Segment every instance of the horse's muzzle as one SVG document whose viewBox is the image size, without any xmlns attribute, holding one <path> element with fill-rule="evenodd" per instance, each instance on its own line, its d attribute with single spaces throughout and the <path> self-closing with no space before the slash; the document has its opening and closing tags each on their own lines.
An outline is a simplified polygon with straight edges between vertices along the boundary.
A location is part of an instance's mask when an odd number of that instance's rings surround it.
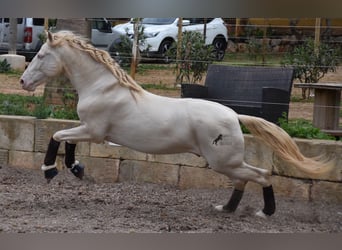
<svg viewBox="0 0 342 250">
<path fill-rule="evenodd" d="M 26 82 L 25 81 L 22 77 L 20 80 L 20 83 L 23 89 L 27 91 L 33 91 L 35 90 L 35 86 L 33 84 L 29 84 Z"/>
</svg>

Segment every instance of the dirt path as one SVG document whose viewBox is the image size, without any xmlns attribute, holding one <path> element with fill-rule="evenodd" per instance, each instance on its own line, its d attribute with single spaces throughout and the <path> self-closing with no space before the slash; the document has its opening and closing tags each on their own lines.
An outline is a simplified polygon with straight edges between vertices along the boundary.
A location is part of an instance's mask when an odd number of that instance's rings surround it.
<svg viewBox="0 0 342 250">
<path fill-rule="evenodd" d="M 217 232 L 320 232 L 342 232 L 342 205 L 334 204 L 318 203 L 295 200 L 277 196 L 277 211 L 273 216 L 266 220 L 256 217 L 255 212 L 263 206 L 261 194 L 246 192 L 238 209 L 234 214 L 219 213 L 212 210 L 212 206 L 226 201 L 230 194 L 231 190 L 219 189 L 200 189 L 180 190 L 171 186 L 152 184 L 118 183 L 110 184 L 96 184 L 86 180 L 80 181 L 74 178 L 69 171 L 62 171 L 50 184 L 46 184 L 41 172 L 35 170 L 17 169 L 12 167 L 0 166 L 0 232 L 107 232 L 202 232 L 206 233 Z"/>
</svg>

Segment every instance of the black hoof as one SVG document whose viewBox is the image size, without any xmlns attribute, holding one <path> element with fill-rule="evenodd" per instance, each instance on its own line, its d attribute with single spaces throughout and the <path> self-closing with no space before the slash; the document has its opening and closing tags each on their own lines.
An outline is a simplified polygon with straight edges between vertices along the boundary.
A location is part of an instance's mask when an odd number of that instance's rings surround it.
<svg viewBox="0 0 342 250">
<path fill-rule="evenodd" d="M 76 164 L 78 165 L 74 165 L 71 169 L 71 172 L 78 178 L 82 180 L 82 179 L 84 175 L 84 166 L 80 164 Z"/>
<path fill-rule="evenodd" d="M 56 167 L 54 168 L 52 168 L 44 171 L 44 175 L 47 181 L 48 184 L 58 173 L 58 171 Z"/>
</svg>

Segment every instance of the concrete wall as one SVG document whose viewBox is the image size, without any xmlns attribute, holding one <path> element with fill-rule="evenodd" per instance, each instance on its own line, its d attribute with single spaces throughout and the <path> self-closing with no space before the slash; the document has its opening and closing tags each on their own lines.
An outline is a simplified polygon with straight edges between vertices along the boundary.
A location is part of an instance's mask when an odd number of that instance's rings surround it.
<svg viewBox="0 0 342 250">
<path fill-rule="evenodd" d="M 204 159 L 188 153 L 172 155 L 154 155 L 137 152 L 124 147 L 113 146 L 106 144 L 86 143 L 78 143 L 76 156 L 86 167 L 85 178 L 98 182 L 122 182 L 127 181 L 160 183 L 174 185 L 182 189 L 191 188 L 228 188 L 232 186 L 228 178 L 211 170 Z M 259 142 L 253 136 L 245 135 L 246 149 L 245 160 L 250 164 L 273 171 L 272 181 L 276 195 L 281 195 L 308 200 L 336 202 L 342 202 L 342 142 L 317 140 L 310 140 L 296 139 L 297 144 L 305 155 L 310 156 L 324 155 L 331 159 L 334 159 L 335 165 L 334 171 L 328 176 L 322 176 L 318 179 L 307 179 L 298 171 L 275 156 L 272 150 Z M 77 126 L 80 122 L 66 120 L 46 119 L 42 120 L 31 117 L 9 116 L 0 116 L 0 164 L 8 165 L 31 169 L 39 169 L 43 162 L 48 143 L 52 134 L 58 130 Z M 63 169 L 64 144 L 61 144 L 57 160 L 59 169 Z M 261 187 L 250 182 L 247 187 L 247 191 L 256 192 L 261 192 Z"/>
</svg>

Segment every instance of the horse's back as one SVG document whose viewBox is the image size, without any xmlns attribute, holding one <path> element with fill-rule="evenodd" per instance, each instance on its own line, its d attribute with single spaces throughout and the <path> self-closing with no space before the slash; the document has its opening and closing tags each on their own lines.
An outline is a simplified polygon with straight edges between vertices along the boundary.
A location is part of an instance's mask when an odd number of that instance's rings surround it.
<svg viewBox="0 0 342 250">
<path fill-rule="evenodd" d="M 218 103 L 200 99 L 184 98 L 180 100 L 182 100 L 181 106 L 186 109 L 188 115 L 191 120 L 193 120 L 194 124 L 200 125 L 203 123 L 207 124 L 207 126 L 211 126 L 215 127 L 218 126 L 222 126 L 227 128 L 231 128 L 235 127 L 238 123 L 238 117 L 236 113 L 231 109 L 225 106 Z"/>
</svg>

